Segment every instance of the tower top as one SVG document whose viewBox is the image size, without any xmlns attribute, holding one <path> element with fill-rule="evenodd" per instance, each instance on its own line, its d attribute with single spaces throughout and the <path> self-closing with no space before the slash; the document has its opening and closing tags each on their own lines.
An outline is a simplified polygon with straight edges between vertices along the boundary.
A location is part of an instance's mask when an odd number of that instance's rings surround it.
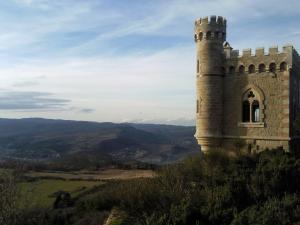
<svg viewBox="0 0 300 225">
<path fill-rule="evenodd" d="M 224 17 L 220 16 L 216 16 L 212 15 L 214 16 L 200 18 L 195 21 L 195 41 L 204 39 L 205 40 L 213 40 L 211 39 L 225 41 L 226 39 L 226 20 Z M 204 37 L 209 37 L 207 38 Z"/>
<path fill-rule="evenodd" d="M 214 16 L 200 18 L 195 21 L 195 28 L 199 31 L 205 32 L 209 30 L 214 31 L 226 32 L 226 24 L 227 22 L 225 18 L 221 16 L 217 16 L 213 15 Z"/>
</svg>

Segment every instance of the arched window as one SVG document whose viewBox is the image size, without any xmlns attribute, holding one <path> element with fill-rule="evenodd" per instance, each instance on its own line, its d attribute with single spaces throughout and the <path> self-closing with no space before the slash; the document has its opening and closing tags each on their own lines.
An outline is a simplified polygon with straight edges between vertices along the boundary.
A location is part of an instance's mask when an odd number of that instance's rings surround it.
<svg viewBox="0 0 300 225">
<path fill-rule="evenodd" d="M 244 74 L 245 72 L 245 67 L 242 65 L 240 65 L 239 68 L 239 74 Z"/>
<path fill-rule="evenodd" d="M 255 73 L 255 67 L 252 63 L 249 67 L 249 69 L 248 69 L 250 74 L 253 73 Z"/>
<path fill-rule="evenodd" d="M 266 71 L 266 67 L 265 64 L 261 63 L 263 64 L 259 64 L 259 72 L 261 73 Z"/>
<path fill-rule="evenodd" d="M 221 33 L 217 31 L 216 33 L 215 31 L 215 39 L 219 39 L 220 34 Z"/>
<path fill-rule="evenodd" d="M 209 30 L 206 35 L 206 39 L 209 40 L 211 39 L 211 32 Z"/>
<path fill-rule="evenodd" d="M 248 100 L 244 100 L 243 102 L 242 111 L 242 122 L 250 122 L 250 102 Z"/>
<path fill-rule="evenodd" d="M 245 93 L 243 97 L 242 108 L 242 122 L 251 122 L 255 123 L 260 122 L 260 117 L 261 119 L 260 112 L 260 103 L 258 94 L 253 90 L 250 89 Z"/>
<path fill-rule="evenodd" d="M 230 66 L 229 69 L 229 74 L 234 74 L 235 71 L 235 67 L 234 66 Z"/>
<path fill-rule="evenodd" d="M 199 111 L 199 100 L 197 100 L 196 105 L 196 112 L 198 115 Z"/>
<path fill-rule="evenodd" d="M 282 72 L 287 70 L 287 63 L 286 62 L 282 62 L 280 65 L 280 71 Z"/>
<path fill-rule="evenodd" d="M 259 122 L 260 120 L 260 113 L 259 102 L 256 100 L 255 99 L 252 103 L 252 111 L 251 109 L 252 113 L 252 122 Z"/>
<path fill-rule="evenodd" d="M 276 71 L 276 64 L 275 63 L 271 63 L 269 66 L 269 71 L 273 73 L 277 72 Z"/>
<path fill-rule="evenodd" d="M 197 38 L 197 34 L 194 35 L 194 39 L 196 42 Z"/>
<path fill-rule="evenodd" d="M 203 38 L 203 33 L 201 31 L 199 34 L 199 40 L 201 41 Z"/>
<path fill-rule="evenodd" d="M 200 68 L 199 58 L 197 61 L 197 73 L 199 73 L 199 66 Z"/>
</svg>

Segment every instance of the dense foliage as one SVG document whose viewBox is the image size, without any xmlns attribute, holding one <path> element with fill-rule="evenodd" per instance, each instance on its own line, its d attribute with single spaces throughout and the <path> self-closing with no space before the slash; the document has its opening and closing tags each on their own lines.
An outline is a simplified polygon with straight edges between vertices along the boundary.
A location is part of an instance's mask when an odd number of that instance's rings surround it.
<svg viewBox="0 0 300 225">
<path fill-rule="evenodd" d="M 42 223 L 26 223 L 26 218 L 33 218 L 32 211 L 22 213 L 22 224 L 55 224 L 59 225 L 76 224 L 100 224 L 112 209 L 117 209 L 120 213 L 121 217 L 116 224 L 131 225 L 139 224 L 152 225 L 190 225 L 194 224 L 217 225 L 227 224 L 238 225 L 270 224 L 279 225 L 300 224 L 300 160 L 292 155 L 279 150 L 274 150 L 252 155 L 240 155 L 232 158 L 220 151 L 211 152 L 204 157 L 194 157 L 186 159 L 182 163 L 163 167 L 158 173 L 157 177 L 150 179 L 142 179 L 127 181 L 117 181 L 108 183 L 92 193 L 74 200 L 76 204 L 72 207 L 44 212 L 40 210 L 35 210 L 36 217 L 44 219 Z"/>
</svg>

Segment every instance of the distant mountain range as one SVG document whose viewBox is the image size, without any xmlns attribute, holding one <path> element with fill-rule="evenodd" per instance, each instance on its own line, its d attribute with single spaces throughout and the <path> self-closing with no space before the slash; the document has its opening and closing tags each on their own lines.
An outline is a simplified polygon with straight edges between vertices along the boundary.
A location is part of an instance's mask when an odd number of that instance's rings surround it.
<svg viewBox="0 0 300 225">
<path fill-rule="evenodd" d="M 95 159 L 108 159 L 117 160 L 125 162 L 130 160 L 157 164 L 172 162 L 179 160 L 188 155 L 199 153 L 199 147 L 194 139 L 195 127 L 166 125 L 146 124 L 135 124 L 127 123 L 123 124 L 87 122 L 63 120 L 55 120 L 34 118 L 28 119 L 0 119 L 0 158 L 8 158 L 34 160 L 51 161 L 73 158 L 80 161 L 83 156 L 88 156 Z"/>
</svg>

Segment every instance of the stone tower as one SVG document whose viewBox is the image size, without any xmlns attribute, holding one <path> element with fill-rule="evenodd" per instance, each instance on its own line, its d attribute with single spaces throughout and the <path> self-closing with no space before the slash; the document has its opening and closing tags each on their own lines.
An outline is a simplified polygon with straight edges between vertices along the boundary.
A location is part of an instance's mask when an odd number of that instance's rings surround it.
<svg viewBox="0 0 300 225">
<path fill-rule="evenodd" d="M 197 108 L 196 127 L 197 127 L 195 136 L 198 142 L 201 146 L 201 150 L 204 152 L 212 148 L 216 148 L 220 145 L 222 136 L 223 95 L 223 74 L 222 67 L 224 59 L 224 55 L 223 44 L 226 39 L 226 20 L 222 17 L 211 16 L 196 20 L 195 25 L 195 38 L 197 53 L 196 51 L 197 61 Z"/>
<path fill-rule="evenodd" d="M 254 50 L 244 49 L 240 55 L 238 50 L 233 50 L 226 40 L 226 20 L 222 17 L 211 16 L 196 20 L 194 37 L 196 44 L 196 82 L 197 96 L 196 119 L 196 132 L 195 136 L 203 152 L 220 147 L 229 151 L 244 150 L 251 152 L 256 152 L 267 149 L 281 148 L 287 151 L 300 151 L 300 127 L 298 123 L 300 116 L 300 56 L 292 45 L 285 45 L 280 51 L 277 46 L 271 47 L 266 51 L 261 47 Z"/>
</svg>

